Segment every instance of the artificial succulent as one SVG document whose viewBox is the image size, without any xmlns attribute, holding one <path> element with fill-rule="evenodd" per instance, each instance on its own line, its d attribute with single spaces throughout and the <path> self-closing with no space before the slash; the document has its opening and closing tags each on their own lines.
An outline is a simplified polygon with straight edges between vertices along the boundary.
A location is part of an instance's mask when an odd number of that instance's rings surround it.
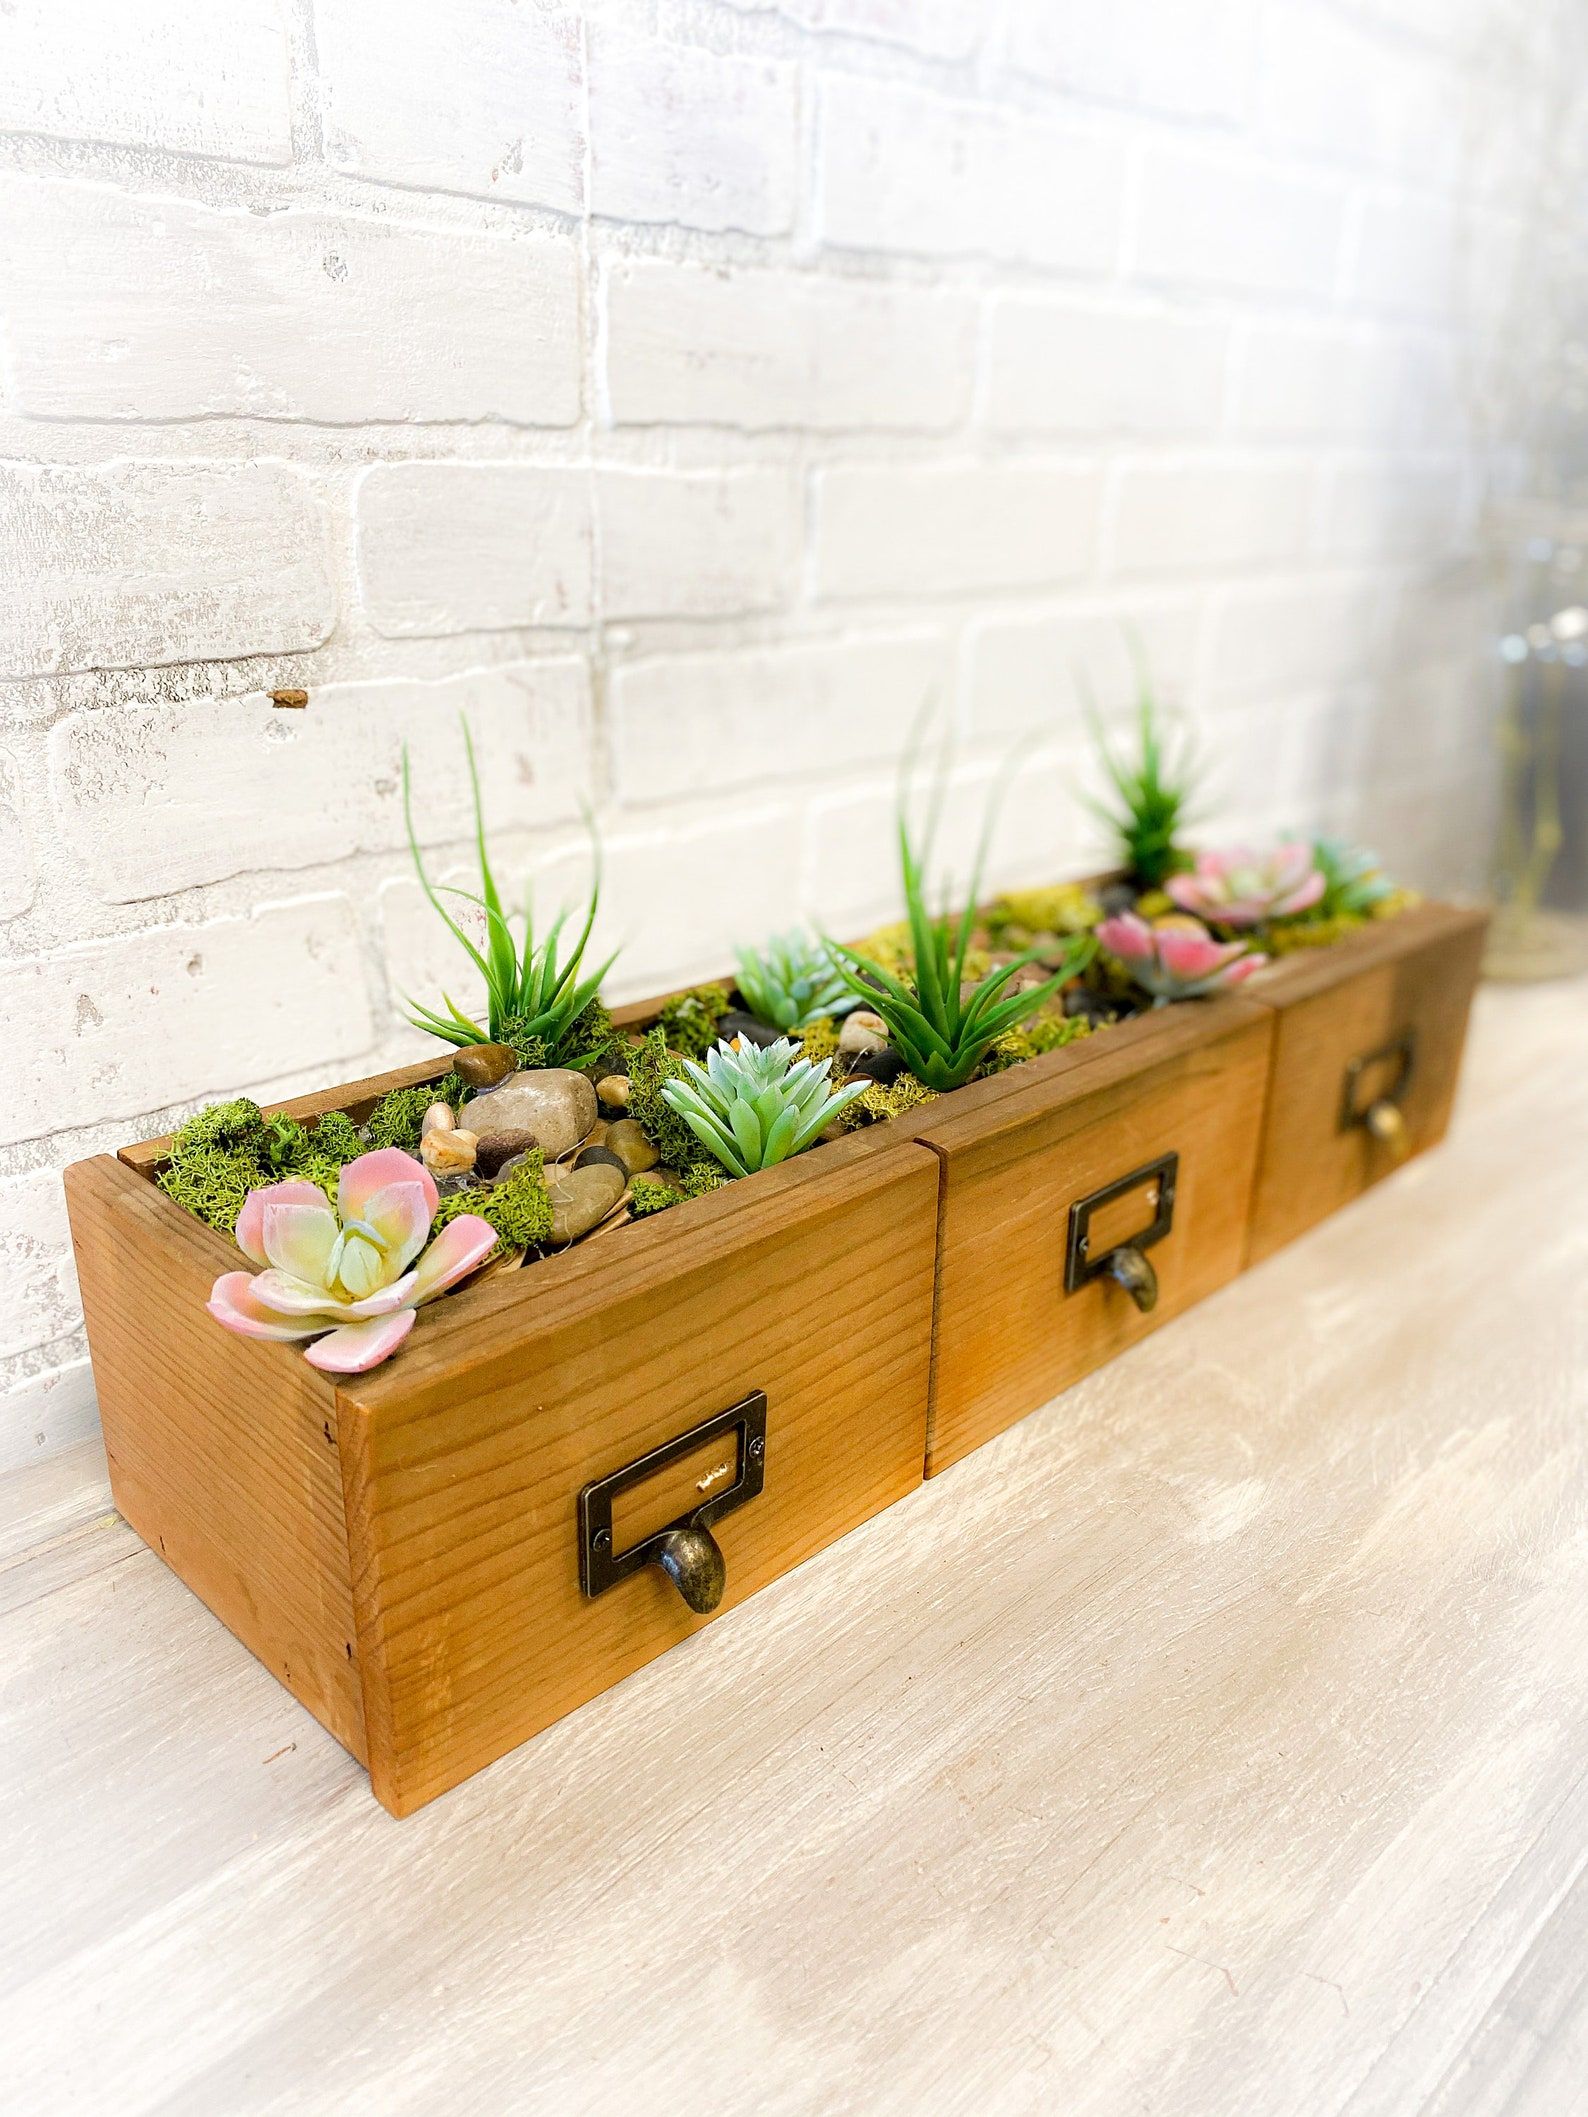
<svg viewBox="0 0 1588 2117">
<path fill-rule="evenodd" d="M 1396 885 L 1383 871 L 1376 855 L 1337 838 L 1319 837 L 1312 845 L 1313 861 L 1325 884 L 1316 908 L 1321 918 L 1372 917 L 1396 895 Z"/>
<path fill-rule="evenodd" d="M 461 1215 L 428 1241 L 439 1195 L 427 1170 L 399 1148 L 369 1152 L 341 1169 L 335 1208 L 315 1184 L 290 1180 L 250 1190 L 236 1225 L 236 1243 L 261 1271 L 231 1271 L 216 1279 L 207 1307 L 218 1322 L 239 1335 L 282 1341 L 314 1340 L 304 1357 L 328 1373 L 360 1373 L 386 1359 L 409 1335 L 417 1306 L 437 1296 L 483 1264 L 497 1246 L 497 1232 L 477 1216 Z"/>
<path fill-rule="evenodd" d="M 1252 951 L 1244 941 L 1219 942 L 1196 918 L 1176 913 L 1150 922 L 1127 910 L 1104 921 L 1097 930 L 1098 941 L 1122 967 L 1132 981 L 1154 997 L 1155 1004 L 1209 996 L 1239 984 L 1265 964 L 1267 956 Z"/>
<path fill-rule="evenodd" d="M 829 1079 L 831 1061 L 814 1062 L 795 1056 L 795 1046 L 785 1037 L 768 1046 L 721 1042 L 706 1054 L 705 1064 L 685 1060 L 681 1075 L 662 1082 L 661 1097 L 733 1177 L 774 1165 L 809 1147 L 835 1118 L 865 1091 L 861 1082 L 834 1090 Z"/>
<path fill-rule="evenodd" d="M 536 1065 L 582 1065 L 602 1054 L 580 1044 L 581 1026 L 615 954 L 589 976 L 580 976 L 600 900 L 600 851 L 592 830 L 594 872 L 581 929 L 564 959 L 558 951 L 568 912 L 560 913 L 538 942 L 527 892 L 522 914 L 523 938 L 516 938 L 488 857 L 477 765 L 470 733 L 466 722 L 463 728 L 474 814 L 474 833 L 480 877 L 479 892 L 436 888 L 426 870 L 413 825 L 411 775 L 406 747 L 401 761 L 404 813 L 411 856 L 426 896 L 484 981 L 487 1019 L 483 1027 L 442 994 L 444 1011 L 414 1005 L 410 1021 L 454 1046 L 510 1043 L 522 1058 L 532 1049 Z M 441 902 L 444 893 L 476 906 L 485 918 L 485 948 L 481 950 Z"/>
<path fill-rule="evenodd" d="M 800 1036 L 816 1020 L 841 1016 L 860 1004 L 834 963 L 826 945 L 800 930 L 773 937 L 763 948 L 741 947 L 737 952 L 739 994 L 749 1012 L 760 1021 L 788 1035 Z"/>
</svg>

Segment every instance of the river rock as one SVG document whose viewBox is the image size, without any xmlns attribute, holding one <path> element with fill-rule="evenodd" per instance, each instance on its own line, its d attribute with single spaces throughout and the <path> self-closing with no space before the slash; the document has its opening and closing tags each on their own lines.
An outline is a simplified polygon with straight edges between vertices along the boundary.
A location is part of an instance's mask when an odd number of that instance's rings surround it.
<svg viewBox="0 0 1588 2117">
<path fill-rule="evenodd" d="M 628 1186 L 625 1171 L 602 1160 L 571 1168 L 558 1167 L 547 1172 L 547 1186 L 552 1205 L 552 1226 L 547 1240 L 550 1247 L 566 1246 L 591 1230 L 614 1208 Z"/>
<path fill-rule="evenodd" d="M 421 1144 L 421 1160 L 433 1176 L 449 1175 L 467 1172 L 475 1166 L 478 1140 L 472 1131 L 453 1128 L 434 1128 L 423 1137 Z"/>
<path fill-rule="evenodd" d="M 846 1079 L 867 1079 L 883 1085 L 891 1085 L 906 1068 L 902 1055 L 890 1046 L 882 1049 L 862 1052 L 850 1055 L 846 1071 Z"/>
<path fill-rule="evenodd" d="M 887 1025 L 882 1017 L 867 1009 L 856 1009 L 842 1018 L 838 1038 L 838 1048 L 845 1053 L 873 1052 L 885 1049 L 888 1043 Z"/>
<path fill-rule="evenodd" d="M 631 1090 L 629 1078 L 625 1075 L 613 1075 L 604 1078 L 596 1084 L 596 1091 L 601 1104 L 607 1109 L 625 1110 L 629 1105 Z"/>
<path fill-rule="evenodd" d="M 517 1057 L 511 1047 L 501 1044 L 483 1044 L 459 1047 L 454 1063 L 455 1071 L 476 1091 L 493 1087 L 517 1071 Z"/>
<path fill-rule="evenodd" d="M 1138 892 L 1129 884 L 1122 881 L 1105 885 L 1098 893 L 1097 900 L 1105 915 L 1115 915 L 1133 909 Z"/>
<path fill-rule="evenodd" d="M 512 1130 L 494 1130 L 478 1136 L 475 1152 L 475 1164 L 485 1177 L 495 1179 L 509 1161 L 515 1160 L 540 1143 L 535 1134 L 523 1127 Z"/>
<path fill-rule="evenodd" d="M 478 1134 L 530 1131 L 549 1162 L 563 1157 L 583 1140 L 597 1121 L 596 1090 L 586 1077 L 568 1068 L 523 1070 L 489 1091 L 476 1097 L 467 1105 L 470 1127 Z"/>
<path fill-rule="evenodd" d="M 717 1026 L 718 1037 L 731 1043 L 736 1038 L 742 1038 L 746 1043 L 767 1049 L 786 1033 L 763 1022 L 742 1009 L 730 1009 L 719 1018 Z"/>
<path fill-rule="evenodd" d="M 658 1152 L 635 1119 L 622 1119 L 607 1126 L 603 1143 L 606 1149 L 615 1154 L 629 1173 L 645 1172 L 655 1167 L 659 1159 Z"/>
</svg>

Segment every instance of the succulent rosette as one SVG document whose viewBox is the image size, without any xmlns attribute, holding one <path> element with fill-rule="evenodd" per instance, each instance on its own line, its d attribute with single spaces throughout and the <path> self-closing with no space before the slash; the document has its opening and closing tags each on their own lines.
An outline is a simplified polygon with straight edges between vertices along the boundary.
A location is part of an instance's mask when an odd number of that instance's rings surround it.
<svg viewBox="0 0 1588 2117">
<path fill-rule="evenodd" d="M 305 1353 L 310 1364 L 333 1373 L 363 1373 L 395 1352 L 413 1326 L 417 1306 L 444 1292 L 486 1261 L 498 1242 L 495 1230 L 479 1215 L 461 1214 L 425 1247 L 439 1199 L 435 1183 L 421 1162 L 397 1147 L 364 1154 L 341 1168 L 335 1209 L 317 1185 L 300 1179 L 251 1189 L 237 1221 L 234 1239 L 261 1271 L 225 1273 L 215 1281 L 207 1310 L 225 1327 L 243 1336 L 285 1341 L 316 1340 Z"/>
<path fill-rule="evenodd" d="M 1266 921 L 1295 915 L 1317 906 L 1326 892 L 1326 878 L 1316 863 L 1312 847 L 1304 841 L 1288 841 L 1266 851 L 1241 847 L 1198 853 L 1193 870 L 1168 877 L 1165 886 L 1173 901 L 1184 911 L 1210 923 L 1235 928 L 1254 927 Z"/>
<path fill-rule="evenodd" d="M 1129 910 L 1102 921 L 1096 929 L 1097 940 L 1158 1003 L 1206 996 L 1237 986 L 1267 962 L 1267 956 L 1251 950 L 1244 941 L 1220 942 L 1195 918 L 1173 913 L 1150 923 Z"/>
</svg>

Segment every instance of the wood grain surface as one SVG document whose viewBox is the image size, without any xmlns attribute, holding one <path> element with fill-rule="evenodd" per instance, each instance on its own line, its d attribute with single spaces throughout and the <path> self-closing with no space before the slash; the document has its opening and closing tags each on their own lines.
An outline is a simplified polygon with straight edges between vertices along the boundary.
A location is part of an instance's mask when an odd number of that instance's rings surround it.
<svg viewBox="0 0 1588 2117">
<path fill-rule="evenodd" d="M 0 1484 L 10 1605 L 0 1619 L 0 2100 L 9 2111 L 175 2117 L 413 2117 L 457 2110 L 571 2117 L 682 2102 L 728 2117 L 1027 2117 L 1559 2117 L 1580 2107 L 1588 2028 L 1588 1274 L 1588 988 L 1484 995 L 1451 1138 L 1396 1177 L 682 1646 L 402 1825 L 371 1803 L 362 1772 L 114 1518 L 86 1471 L 78 1503 L 46 1465 Z"/>
</svg>

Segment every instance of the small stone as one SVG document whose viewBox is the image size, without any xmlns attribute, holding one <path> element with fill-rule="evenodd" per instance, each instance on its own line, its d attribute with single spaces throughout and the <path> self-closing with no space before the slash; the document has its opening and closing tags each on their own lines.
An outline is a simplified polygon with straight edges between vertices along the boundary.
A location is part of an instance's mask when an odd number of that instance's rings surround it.
<svg viewBox="0 0 1588 2117">
<path fill-rule="evenodd" d="M 433 1103 L 425 1112 L 421 1122 L 421 1140 L 436 1130 L 454 1130 L 456 1125 L 456 1118 L 450 1107 L 443 1102 Z"/>
<path fill-rule="evenodd" d="M 905 1069 L 905 1062 L 901 1054 L 890 1046 L 880 1050 L 867 1051 L 848 1056 L 847 1077 L 851 1079 L 866 1079 L 890 1086 Z"/>
<path fill-rule="evenodd" d="M 865 1009 L 857 1009 L 843 1017 L 838 1035 L 838 1048 L 847 1053 L 873 1052 L 886 1048 L 888 1043 L 887 1023 L 877 1014 Z"/>
<path fill-rule="evenodd" d="M 573 1166 L 577 1169 L 595 1165 L 605 1165 L 622 1171 L 626 1180 L 629 1172 L 620 1155 L 606 1146 L 587 1144 L 580 1149 Z"/>
<path fill-rule="evenodd" d="M 476 1159 L 477 1138 L 472 1131 L 460 1129 L 433 1129 L 421 1141 L 421 1159 L 432 1175 L 455 1174 L 473 1169 Z"/>
<path fill-rule="evenodd" d="M 606 1129 L 603 1145 L 617 1157 L 630 1174 L 649 1171 L 655 1167 L 659 1159 L 658 1152 L 635 1119 L 624 1119 L 610 1124 Z"/>
<path fill-rule="evenodd" d="M 510 1131 L 494 1131 L 479 1135 L 475 1153 L 475 1165 L 486 1178 L 495 1179 L 506 1164 L 537 1146 L 539 1142 L 531 1131 L 521 1128 Z"/>
<path fill-rule="evenodd" d="M 1047 982 L 1050 975 L 1037 962 L 1024 966 L 1006 981 L 1000 996 L 1012 996 L 1035 990 Z"/>
<path fill-rule="evenodd" d="M 596 1084 L 596 1091 L 600 1101 L 606 1108 L 621 1110 L 627 1108 L 630 1100 L 631 1085 L 627 1075 L 613 1075 L 604 1078 Z"/>
<path fill-rule="evenodd" d="M 1115 1019 L 1119 1010 L 1115 1003 L 1080 988 L 1072 988 L 1063 995 L 1063 1011 L 1066 1017 L 1085 1019 L 1094 1026 L 1105 1024 Z"/>
<path fill-rule="evenodd" d="M 746 1043 L 765 1048 L 775 1044 L 784 1033 L 740 1009 L 730 1009 L 719 1018 L 717 1027 L 719 1038 L 732 1043 L 735 1038 L 743 1038 Z"/>
<path fill-rule="evenodd" d="M 552 1205 L 552 1227 L 546 1243 L 553 1247 L 566 1246 L 594 1228 L 618 1202 L 628 1185 L 623 1169 L 598 1161 L 575 1167 L 559 1167 L 548 1172 L 547 1186 Z"/>
<path fill-rule="evenodd" d="M 1135 904 L 1137 892 L 1129 883 L 1116 882 L 1106 885 L 1097 895 L 1097 900 L 1105 915 L 1112 915 L 1131 910 Z"/>
<path fill-rule="evenodd" d="M 454 1063 L 456 1072 L 476 1091 L 490 1088 L 505 1080 L 517 1070 L 517 1058 L 510 1046 L 499 1044 L 484 1044 L 459 1047 Z"/>
<path fill-rule="evenodd" d="M 497 1087 L 476 1097 L 468 1107 L 471 1124 L 480 1134 L 525 1130 L 533 1134 L 549 1162 L 561 1159 L 587 1137 L 597 1120 L 596 1090 L 588 1079 L 569 1068 L 521 1070 Z"/>
</svg>

